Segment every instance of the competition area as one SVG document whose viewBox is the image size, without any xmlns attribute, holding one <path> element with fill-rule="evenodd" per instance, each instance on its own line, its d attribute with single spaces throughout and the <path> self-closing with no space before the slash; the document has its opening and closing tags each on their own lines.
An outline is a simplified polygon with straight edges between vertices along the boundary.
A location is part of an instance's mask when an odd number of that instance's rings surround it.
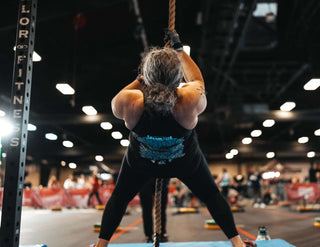
<svg viewBox="0 0 320 247">
<path fill-rule="evenodd" d="M 95 208 L 67 208 L 63 207 L 58 211 L 54 211 L 49 208 L 35 209 L 31 207 L 23 207 L 20 244 L 21 247 L 49 247 L 72 246 L 87 246 L 95 241 L 99 233 L 93 229 L 96 224 L 100 222 L 103 211 Z M 258 234 L 258 228 L 263 225 L 267 227 L 267 232 L 272 240 L 256 241 L 259 247 L 271 246 L 284 247 L 294 246 L 305 247 L 316 247 L 320 245 L 319 232 L 320 228 L 314 227 L 314 220 L 320 213 L 315 211 L 303 212 L 294 211 L 287 207 L 270 205 L 263 208 L 254 208 L 248 201 L 243 212 L 234 212 L 235 221 L 240 235 L 245 239 L 255 240 Z M 205 226 L 206 222 L 211 219 L 206 208 L 200 206 L 196 212 L 184 210 L 177 214 L 178 208 L 168 204 L 167 213 L 167 232 L 169 236 L 169 243 L 160 243 L 160 246 L 167 247 L 189 247 L 193 246 L 204 247 L 226 247 L 231 245 L 223 233 L 220 229 L 207 229 Z M 119 228 L 112 237 L 110 246 L 119 247 L 123 247 L 152 246 L 152 243 L 144 243 L 145 238 L 143 233 L 142 214 L 140 205 L 129 205 L 127 212 L 120 224 Z"/>
<path fill-rule="evenodd" d="M 98 197 L 97 190 L 91 191 L 87 189 L 79 190 L 52 189 L 48 188 L 24 189 L 25 171 L 27 163 L 27 144 L 32 75 L 36 20 L 37 0 L 19 0 L 19 6 L 12 87 L 11 103 L 9 116 L 13 116 L 15 129 L 8 143 L 9 147 L 6 154 L 4 190 L 0 190 L 1 221 L 0 247 L 37 247 L 88 246 L 97 240 L 100 229 L 100 224 L 104 208 L 114 190 L 109 188 L 100 189 Z M 311 175 L 308 183 L 299 182 L 292 184 L 288 183 L 282 187 L 285 201 L 274 200 L 270 197 L 268 202 L 255 201 L 250 197 L 240 197 L 237 193 L 229 198 L 220 182 L 222 193 L 230 204 L 238 231 L 242 238 L 256 242 L 258 247 L 320 247 L 320 188 L 319 177 L 316 184 Z M 220 228 L 211 217 L 208 211 L 200 201 L 191 200 L 189 205 L 176 205 L 169 188 L 169 199 L 167 207 L 167 231 L 169 241 L 160 245 L 162 247 L 232 247 L 230 243 Z M 153 243 L 146 243 L 143 228 L 142 211 L 138 195 L 132 200 L 119 226 L 110 240 L 110 247 L 136 247 L 159 246 L 161 231 L 161 187 L 162 179 L 157 178 L 155 196 L 156 236 Z M 254 10 L 256 1 L 250 1 L 250 6 L 239 1 L 235 14 L 234 22 L 226 39 L 229 44 L 237 38 L 235 49 L 226 67 L 226 55 L 222 56 L 216 79 L 220 79 L 220 75 L 229 74 L 238 54 L 245 33 Z M 280 93 L 270 91 L 270 95 L 276 94 L 276 98 L 289 87 L 309 65 L 303 64 L 300 70 L 291 73 L 287 84 L 281 87 Z M 168 28 L 171 32 L 175 31 L 175 0 L 169 0 L 169 23 Z M 87 24 L 84 17 L 81 22 L 73 21 L 75 31 Z M 222 5 L 217 17 L 231 7 L 228 2 L 227 6 Z M 317 154 L 313 151 L 303 150 L 309 158 L 314 158 Z M 271 109 L 280 102 L 269 101 L 264 104 Z M 242 27 L 239 37 L 231 37 L 238 26 Z M 229 45 L 223 50 L 212 54 L 230 54 Z M 135 6 L 138 23 L 142 27 L 142 20 Z M 307 59 L 304 63 L 311 63 L 310 67 L 318 68 L 318 64 L 314 65 Z M 141 35 L 145 48 L 147 45 L 145 37 Z M 229 109 L 234 109 L 234 101 L 228 98 L 232 104 Z M 230 78 L 221 78 L 224 85 Z M 245 22 L 237 18 L 246 15 Z M 93 192 L 99 201 L 93 198 L 89 201 Z M 272 70 L 277 67 L 278 63 L 272 63 Z M 242 144 L 250 144 L 252 140 L 248 143 L 244 138 Z M 217 101 L 218 105 L 224 105 L 223 101 Z M 231 228 L 232 220 L 226 220 Z M 314 170 L 312 159 L 310 170 Z M 278 135 L 270 140 L 280 139 Z M 267 26 L 271 19 L 262 25 Z M 228 67 L 226 73 L 221 70 Z M 253 101 L 251 105 L 256 105 L 257 101 Z M 313 135 L 318 136 L 319 129 Z M 225 157 L 229 159 L 231 151 Z M 314 116 L 318 112 L 311 111 Z M 251 133 L 251 137 L 259 137 Z M 265 17 L 271 17 L 268 12 Z M 251 52 L 256 50 L 246 48 Z M 296 104 L 301 107 L 301 101 Z M 307 77 L 318 76 L 312 74 Z M 306 112 L 310 110 L 301 108 Z M 212 29 L 209 25 L 206 29 Z"/>
</svg>

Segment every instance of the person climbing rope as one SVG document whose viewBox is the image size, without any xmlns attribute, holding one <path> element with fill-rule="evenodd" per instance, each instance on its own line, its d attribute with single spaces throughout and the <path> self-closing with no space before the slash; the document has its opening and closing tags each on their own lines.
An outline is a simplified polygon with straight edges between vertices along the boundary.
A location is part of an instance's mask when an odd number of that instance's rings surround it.
<svg viewBox="0 0 320 247">
<path fill-rule="evenodd" d="M 151 177 L 162 178 L 177 177 L 206 205 L 212 216 L 231 242 L 233 247 L 256 246 L 253 242 L 244 242 L 240 237 L 237 231 L 229 204 L 222 196 L 212 176 L 205 158 L 199 145 L 195 128 L 197 124 L 199 115 L 205 110 L 207 103 L 204 81 L 200 70 L 192 58 L 183 51 L 183 47 L 177 32 L 167 29 L 165 33 L 165 40 L 170 40 L 170 48 L 153 47 L 144 54 L 140 67 L 141 74 L 131 83 L 126 86 L 113 98 L 111 103 L 113 114 L 118 118 L 124 120 L 125 125 L 130 131 L 130 144 L 123 159 L 119 176 L 114 190 L 105 208 L 102 218 L 101 229 L 96 247 L 106 247 L 113 233 L 120 223 L 128 204 Z M 179 87 L 184 75 L 186 82 L 183 86 Z"/>
</svg>

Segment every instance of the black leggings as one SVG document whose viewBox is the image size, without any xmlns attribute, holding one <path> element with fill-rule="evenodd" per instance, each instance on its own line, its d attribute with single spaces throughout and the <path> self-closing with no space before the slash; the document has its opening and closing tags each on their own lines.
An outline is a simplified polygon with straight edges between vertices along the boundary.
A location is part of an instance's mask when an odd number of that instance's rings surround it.
<svg viewBox="0 0 320 247">
<path fill-rule="evenodd" d="M 176 177 L 183 182 L 192 192 L 195 196 L 205 203 L 212 217 L 221 228 L 225 234 L 229 239 L 237 235 L 238 235 L 230 207 L 226 200 L 223 198 L 212 176 L 204 158 L 203 158 L 201 163 L 192 174 Z M 105 208 L 102 218 L 101 229 L 99 237 L 106 240 L 109 240 L 120 223 L 125 212 L 128 204 L 149 180 L 151 175 L 139 172 L 129 166 L 126 158 L 124 158 L 119 176 L 114 190 Z"/>
</svg>

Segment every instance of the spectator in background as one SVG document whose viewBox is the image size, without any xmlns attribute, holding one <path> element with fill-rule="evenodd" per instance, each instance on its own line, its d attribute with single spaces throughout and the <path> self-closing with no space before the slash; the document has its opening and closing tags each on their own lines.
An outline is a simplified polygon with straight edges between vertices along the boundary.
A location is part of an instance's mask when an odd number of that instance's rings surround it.
<svg viewBox="0 0 320 247">
<path fill-rule="evenodd" d="M 74 189 L 76 184 L 75 183 L 73 174 L 69 174 L 68 178 L 66 179 L 63 186 L 64 186 L 64 189 Z"/>
<path fill-rule="evenodd" d="M 82 174 L 77 178 L 76 187 L 78 189 L 83 189 L 87 188 L 87 186 L 86 179 L 84 174 Z"/>
<path fill-rule="evenodd" d="M 317 171 L 315 174 L 316 181 L 318 189 L 319 192 L 320 190 L 320 171 Z M 316 203 L 319 204 L 320 202 L 320 198 L 319 196 L 316 200 Z"/>
<path fill-rule="evenodd" d="M 90 204 L 90 201 L 92 196 L 95 195 L 99 203 L 99 205 L 102 205 L 102 202 L 99 196 L 99 190 L 101 185 L 101 181 L 98 177 L 98 172 L 96 171 L 94 172 L 93 172 L 91 177 L 90 178 L 88 182 L 89 184 L 89 195 L 87 204 L 89 208 Z"/>
<path fill-rule="evenodd" d="M 220 186 L 221 190 L 221 192 L 224 198 L 228 201 L 228 195 L 230 184 L 230 174 L 228 173 L 226 168 L 223 168 L 222 171 L 222 173 L 220 173 L 216 182 Z"/>
<path fill-rule="evenodd" d="M 24 187 L 25 189 L 29 189 L 32 188 L 32 184 L 30 180 L 28 178 L 29 173 L 26 169 L 24 176 L 25 176 L 24 181 Z"/>
<path fill-rule="evenodd" d="M 58 178 L 54 175 L 52 176 L 51 176 L 48 182 L 47 187 L 51 189 L 59 189 L 61 188 L 60 183 L 57 179 Z"/>
<path fill-rule="evenodd" d="M 183 207 L 185 204 L 185 200 L 186 202 L 188 189 L 179 179 L 174 179 L 172 184 L 175 186 L 175 190 L 173 196 L 174 194 L 174 202 L 176 207 Z"/>
<path fill-rule="evenodd" d="M 256 167 L 253 171 L 248 174 L 248 185 L 251 191 L 253 199 L 253 203 L 254 207 L 259 207 L 261 202 L 261 181 L 262 177 L 260 172 L 259 172 L 257 168 Z"/>
<path fill-rule="evenodd" d="M 285 201 L 286 199 L 286 186 L 287 180 L 283 179 L 280 174 L 280 178 L 277 179 L 275 185 L 274 192 L 277 198 L 277 200 L 281 201 Z"/>
<path fill-rule="evenodd" d="M 262 202 L 260 206 L 263 207 L 266 205 L 269 205 L 272 199 L 271 194 L 272 194 L 272 190 L 270 185 L 270 181 L 267 179 L 266 179 L 262 181 L 262 189 L 261 187 L 262 195 Z"/>
<path fill-rule="evenodd" d="M 245 179 L 243 175 L 241 174 L 239 174 L 233 177 L 233 181 L 234 179 L 232 187 L 239 192 L 239 195 L 243 197 L 248 197 L 247 190 L 247 186 L 244 181 L 245 181 Z"/>
<path fill-rule="evenodd" d="M 291 179 L 291 183 L 294 184 L 298 184 L 303 183 L 303 179 L 299 172 L 295 172 L 295 173 Z"/>
<path fill-rule="evenodd" d="M 228 202 L 229 202 L 231 206 L 240 206 L 238 202 L 238 200 L 239 192 L 235 189 L 232 187 L 229 188 L 228 197 Z"/>
<path fill-rule="evenodd" d="M 317 171 L 315 175 L 316 179 L 316 183 L 320 183 L 320 171 Z"/>
</svg>

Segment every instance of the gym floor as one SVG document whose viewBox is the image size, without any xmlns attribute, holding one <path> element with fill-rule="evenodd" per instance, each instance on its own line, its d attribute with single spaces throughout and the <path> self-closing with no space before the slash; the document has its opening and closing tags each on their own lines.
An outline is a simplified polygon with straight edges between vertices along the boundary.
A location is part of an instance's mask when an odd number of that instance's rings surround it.
<svg viewBox="0 0 320 247">
<path fill-rule="evenodd" d="M 23 208 L 20 239 L 20 245 L 41 244 L 45 244 L 49 247 L 84 247 L 96 241 L 98 233 L 93 231 L 93 225 L 100 222 L 103 211 L 92 208 L 88 209 L 68 209 L 64 208 L 60 211 L 52 211 L 49 209 L 41 209 Z M 300 247 L 320 247 L 320 228 L 313 227 L 314 218 L 320 216 L 320 212 L 296 212 L 287 207 L 271 206 L 264 208 L 254 208 L 248 205 L 243 212 L 234 212 L 235 222 L 242 237 L 252 239 L 256 237 L 259 226 L 264 225 L 268 228 L 268 233 L 272 239 L 282 239 L 295 246 Z M 169 241 L 174 242 L 211 241 L 226 241 L 227 239 L 221 230 L 208 230 L 204 228 L 205 221 L 211 219 L 206 208 L 200 208 L 197 213 L 183 213 L 177 214 L 177 208 L 168 207 L 167 212 L 167 230 L 169 237 Z M 121 229 L 113 237 L 112 243 L 144 243 L 144 236 L 142 227 L 141 210 L 140 206 L 130 207 L 129 208 L 120 225 Z"/>
</svg>

